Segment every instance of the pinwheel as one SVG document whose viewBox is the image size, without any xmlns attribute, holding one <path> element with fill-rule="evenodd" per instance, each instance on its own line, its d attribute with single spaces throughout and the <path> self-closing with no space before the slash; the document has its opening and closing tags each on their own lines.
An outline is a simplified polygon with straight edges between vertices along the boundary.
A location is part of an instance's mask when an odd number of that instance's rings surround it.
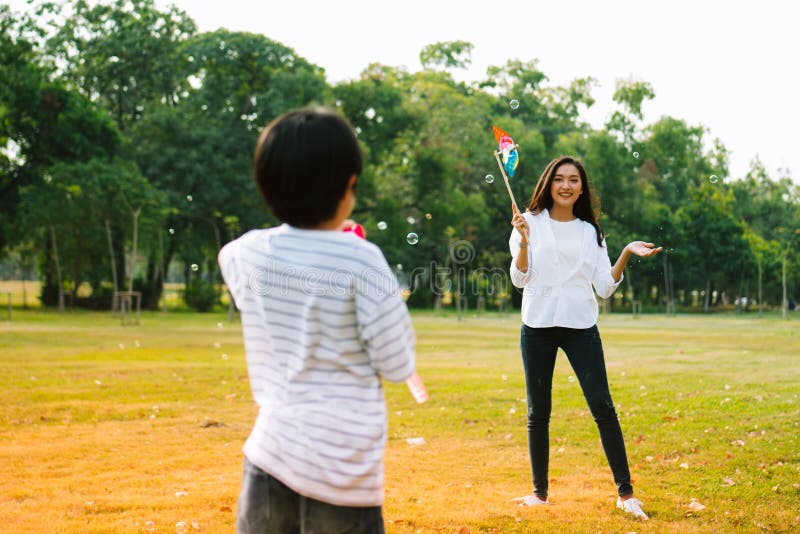
<svg viewBox="0 0 800 534">
<path fill-rule="evenodd" d="M 510 135 L 493 124 L 493 131 L 495 139 L 498 144 L 498 150 L 494 152 L 497 162 L 504 179 L 505 184 L 514 206 L 518 210 L 517 206 L 508 178 L 509 176 L 513 177 L 516 168 L 519 162 L 519 155 L 517 149 L 518 145 L 514 142 Z"/>
</svg>

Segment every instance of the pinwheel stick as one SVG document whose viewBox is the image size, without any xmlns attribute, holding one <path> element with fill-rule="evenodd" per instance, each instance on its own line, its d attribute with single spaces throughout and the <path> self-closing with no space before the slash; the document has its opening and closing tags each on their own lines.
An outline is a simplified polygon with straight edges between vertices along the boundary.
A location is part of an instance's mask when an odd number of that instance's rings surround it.
<svg viewBox="0 0 800 534">
<path fill-rule="evenodd" d="M 519 211 L 512 191 L 510 185 L 509 181 L 504 168 L 500 159 L 501 151 L 495 151 L 494 154 L 499 167 L 503 177 L 508 192 L 512 201 L 512 203 L 516 211 Z M 515 148 L 519 145 L 515 145 L 511 148 Z"/>
</svg>

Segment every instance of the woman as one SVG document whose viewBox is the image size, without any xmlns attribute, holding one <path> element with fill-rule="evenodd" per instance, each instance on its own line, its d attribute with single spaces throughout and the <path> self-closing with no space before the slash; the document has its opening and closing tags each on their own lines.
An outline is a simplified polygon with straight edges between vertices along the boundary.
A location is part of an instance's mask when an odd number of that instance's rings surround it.
<svg viewBox="0 0 800 534">
<path fill-rule="evenodd" d="M 611 266 L 602 230 L 597 223 L 586 172 L 582 164 L 573 157 L 560 157 L 551 161 L 540 176 L 527 211 L 521 214 L 513 207 L 512 232 L 509 243 L 512 256 L 510 271 L 513 285 L 523 289 L 521 347 L 527 390 L 529 450 L 533 474 L 534 494 L 523 499 L 526 505 L 548 504 L 549 423 L 553 372 L 558 348 L 563 348 L 578 379 L 599 431 L 601 439 L 618 491 L 617 507 L 642 519 L 648 519 L 639 500 L 634 499 L 623 437 L 609 390 L 601 342 L 596 324 L 599 309 L 591 285 L 601 298 L 608 298 L 622 281 L 624 268 L 632 254 L 643 257 L 652 256 L 663 249 L 642 241 L 634 241 L 626 245 L 615 264 Z"/>
</svg>

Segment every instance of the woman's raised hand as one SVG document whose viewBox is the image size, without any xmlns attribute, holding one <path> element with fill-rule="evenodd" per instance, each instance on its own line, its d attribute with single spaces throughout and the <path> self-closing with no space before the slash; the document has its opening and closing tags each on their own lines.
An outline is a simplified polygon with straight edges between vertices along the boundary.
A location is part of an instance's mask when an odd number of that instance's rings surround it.
<svg viewBox="0 0 800 534">
<path fill-rule="evenodd" d="M 511 223 L 520 233 L 523 244 L 527 244 L 529 239 L 530 230 L 527 222 L 523 215 L 517 210 L 516 206 L 512 202 L 512 207 L 513 217 Z"/>
<path fill-rule="evenodd" d="M 656 249 L 654 243 L 649 243 L 642 241 L 634 241 L 629 243 L 626 248 L 629 252 L 637 256 L 646 257 L 654 255 L 661 251 L 664 247 L 657 247 Z"/>
</svg>

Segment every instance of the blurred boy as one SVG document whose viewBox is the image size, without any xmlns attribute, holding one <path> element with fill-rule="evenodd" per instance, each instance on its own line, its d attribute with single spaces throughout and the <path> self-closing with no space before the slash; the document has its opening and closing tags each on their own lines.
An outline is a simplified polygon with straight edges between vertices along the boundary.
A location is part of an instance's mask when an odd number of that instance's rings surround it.
<svg viewBox="0 0 800 534">
<path fill-rule="evenodd" d="M 362 171 L 362 155 L 350 124 L 334 111 L 323 108 L 305 108 L 284 113 L 262 131 L 254 153 L 254 176 L 258 189 L 281 226 L 251 231 L 222 247 L 218 264 L 241 315 L 249 378 L 259 413 L 244 447 L 244 472 L 237 514 L 237 533 L 274 532 L 384 532 L 381 508 L 383 500 L 383 456 L 387 430 L 387 418 L 381 378 L 400 383 L 414 374 L 414 331 L 396 279 L 379 248 L 351 232 L 341 232 L 354 206 L 357 177 Z"/>
</svg>

